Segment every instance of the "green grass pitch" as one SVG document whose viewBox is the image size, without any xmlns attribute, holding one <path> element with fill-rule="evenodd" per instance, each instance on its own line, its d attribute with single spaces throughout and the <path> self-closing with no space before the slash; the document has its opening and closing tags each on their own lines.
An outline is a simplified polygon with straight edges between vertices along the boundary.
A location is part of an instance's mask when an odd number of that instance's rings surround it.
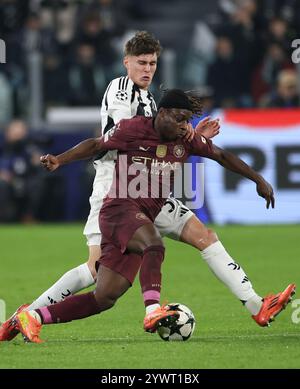
<svg viewBox="0 0 300 389">
<path fill-rule="evenodd" d="M 292 322 L 292 310 L 291 304 L 276 319 L 270 328 L 259 328 L 244 307 L 212 274 L 196 249 L 166 239 L 166 257 L 163 267 L 163 281 L 162 300 L 182 303 L 193 309 L 197 322 L 193 337 L 186 342 L 164 342 L 155 334 L 144 333 L 142 329 L 144 310 L 138 281 L 119 301 L 114 308 L 100 315 L 83 320 L 61 325 L 44 326 L 41 336 L 45 341 L 42 345 L 24 344 L 19 335 L 13 342 L 0 342 L 0 368 L 95 368 L 99 369 L 126 368 L 300 368 L 300 325 Z M 81 225 L 42 225 L 33 227 L 23 226 L 0 226 L 0 298 L 6 302 L 8 316 L 22 303 L 30 302 L 68 270 L 84 261 L 87 253 Z M 242 265 L 260 295 L 283 290 L 289 282 L 299 283 L 300 255 L 299 242 L 300 226 L 290 226 L 236 226 L 216 227 L 219 237 L 235 260 Z"/>
</svg>

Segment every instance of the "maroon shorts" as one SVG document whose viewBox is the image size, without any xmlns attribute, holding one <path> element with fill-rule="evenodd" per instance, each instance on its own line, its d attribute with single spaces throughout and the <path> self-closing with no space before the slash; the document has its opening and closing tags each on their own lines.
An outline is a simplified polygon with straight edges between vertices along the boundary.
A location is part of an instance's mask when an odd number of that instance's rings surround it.
<svg viewBox="0 0 300 389">
<path fill-rule="evenodd" d="M 132 285 L 141 265 L 142 257 L 139 255 L 131 253 L 122 253 L 121 250 L 112 243 L 106 240 L 107 239 L 102 235 L 101 250 L 101 256 L 100 261 L 95 262 L 97 271 L 100 264 L 118 273 L 128 280 L 130 283 Z"/>
<path fill-rule="evenodd" d="M 123 254 L 126 251 L 127 245 L 138 228 L 144 225 L 152 223 L 152 222 L 140 209 L 137 204 L 129 200 L 123 199 L 118 200 L 116 199 L 111 202 L 104 204 L 100 211 L 99 220 L 100 230 L 103 236 L 110 242 L 120 249 Z"/>
</svg>

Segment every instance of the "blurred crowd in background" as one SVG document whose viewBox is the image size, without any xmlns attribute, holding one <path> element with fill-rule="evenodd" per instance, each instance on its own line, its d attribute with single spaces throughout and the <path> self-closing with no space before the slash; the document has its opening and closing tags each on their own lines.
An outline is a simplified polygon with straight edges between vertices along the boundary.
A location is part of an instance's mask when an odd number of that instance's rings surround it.
<svg viewBox="0 0 300 389">
<path fill-rule="evenodd" d="M 52 175 L 47 174 L 40 166 L 40 158 L 50 138 L 31 137 L 27 126 L 24 121 L 18 120 L 13 120 L 7 126 L 4 133 L 4 140 L 0 152 L 0 222 L 13 222 L 20 221 L 24 223 L 33 223 L 39 220 L 48 220 L 46 221 L 60 220 L 64 218 L 64 194 L 65 188 L 63 182 L 63 177 L 59 172 Z"/>
<path fill-rule="evenodd" d="M 28 116 L 28 102 L 30 93 L 29 58 L 32 53 L 40 53 L 42 60 L 42 91 L 44 112 L 50 107 L 71 107 L 99 106 L 104 92 L 110 80 L 125 73 L 122 63 L 124 43 L 138 30 L 149 30 L 159 39 L 165 51 L 172 52 L 175 80 L 173 86 L 189 89 L 203 89 L 203 93 L 209 96 L 209 108 L 296 107 L 300 106 L 297 66 L 291 62 L 292 40 L 300 36 L 300 0 L 102 0 L 0 0 L 0 38 L 6 42 L 6 64 L 0 64 L 0 129 L 4 129 L 0 149 L 0 221 L 15 221 L 56 220 L 62 217 L 62 201 L 65 189 L 61 175 L 47 176 L 39 167 L 39 157 L 47 142 L 30 138 L 26 123 Z M 161 83 L 165 81 L 159 65 L 152 90 L 155 94 Z M 82 202 L 86 205 L 93 173 L 88 174 L 87 192 Z M 13 120 L 17 117 L 25 120 Z"/>
<path fill-rule="evenodd" d="M 208 87 L 213 95 L 212 107 L 240 107 L 269 106 L 284 107 L 299 106 L 299 93 L 297 89 L 297 74 L 291 59 L 291 41 L 300 35 L 300 0 L 163 0 L 21 0 L 0 0 L 0 38 L 5 40 L 7 48 L 7 63 L 0 66 L 0 124 L 15 116 L 26 116 L 28 93 L 28 54 L 39 51 L 43 57 L 43 85 L 45 107 L 54 106 L 84 106 L 99 105 L 105 88 L 111 79 L 124 73 L 122 60 L 124 42 L 134 30 L 147 29 L 154 33 L 165 49 L 172 49 L 176 56 L 176 86 L 187 88 Z M 155 86 L 159 85 L 162 80 L 158 70 Z"/>
</svg>

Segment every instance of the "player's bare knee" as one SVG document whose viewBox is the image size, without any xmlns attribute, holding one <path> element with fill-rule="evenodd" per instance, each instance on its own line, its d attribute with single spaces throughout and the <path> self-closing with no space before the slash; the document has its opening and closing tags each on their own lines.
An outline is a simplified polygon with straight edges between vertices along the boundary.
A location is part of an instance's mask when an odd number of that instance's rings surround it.
<svg viewBox="0 0 300 389">
<path fill-rule="evenodd" d="M 195 247 L 202 251 L 218 240 L 218 238 L 215 232 L 211 229 L 207 228 L 203 228 L 201 231 L 201 233 L 197 238 L 195 244 L 193 244 Z"/>
<path fill-rule="evenodd" d="M 163 242 L 160 238 L 160 241 L 159 239 L 157 240 L 152 240 L 148 242 L 146 243 L 148 244 L 143 245 L 143 250 L 141 251 L 141 255 L 144 255 L 144 252 L 149 249 L 151 250 L 151 247 L 156 247 L 154 248 L 161 247 L 161 250 L 164 251 L 165 249 Z"/>
<path fill-rule="evenodd" d="M 94 246 L 89 246 L 89 255 L 88 262 L 93 262 L 95 263 L 101 256 L 101 250 L 100 246 L 92 245 Z"/>
<path fill-rule="evenodd" d="M 145 241 L 136 242 L 136 248 L 135 252 L 139 253 L 137 254 L 143 255 L 143 252 L 148 248 L 154 246 L 161 246 L 164 250 L 164 244 L 160 236 L 153 236 L 143 240 Z"/>
<path fill-rule="evenodd" d="M 164 247 L 164 244 L 160 235 L 158 231 L 156 229 L 152 231 L 152 233 L 147 236 L 144 237 L 143 246 L 144 244 L 143 251 L 147 248 L 153 246 L 160 246 Z"/>
<path fill-rule="evenodd" d="M 95 298 L 99 307 L 100 311 L 108 310 L 114 306 L 117 300 L 118 299 L 114 296 L 106 294 L 105 295 L 101 294 L 99 294 L 96 292 L 95 294 Z"/>
<path fill-rule="evenodd" d="M 205 246 L 207 246 L 202 249 L 204 249 L 208 247 L 212 244 L 218 241 L 218 239 L 217 235 L 214 230 L 208 228 L 206 233 Z"/>
<path fill-rule="evenodd" d="M 112 308 L 115 304 L 116 303 L 116 299 L 113 299 L 109 297 L 108 297 L 104 300 L 105 302 L 105 308 L 108 309 Z"/>
<path fill-rule="evenodd" d="M 156 246 L 162 246 L 160 247 L 164 248 L 164 244 L 161 238 L 160 237 L 156 237 L 152 239 L 151 240 L 147 246 L 147 247 Z"/>
</svg>

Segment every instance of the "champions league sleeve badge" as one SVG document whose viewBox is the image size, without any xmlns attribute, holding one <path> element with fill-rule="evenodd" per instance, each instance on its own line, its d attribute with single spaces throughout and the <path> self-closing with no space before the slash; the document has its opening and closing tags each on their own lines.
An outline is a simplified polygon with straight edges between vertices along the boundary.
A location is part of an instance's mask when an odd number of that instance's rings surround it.
<svg viewBox="0 0 300 389">
<path fill-rule="evenodd" d="M 126 91 L 124 90 L 119 90 L 116 94 L 116 98 L 121 101 L 126 101 L 128 99 L 128 95 Z"/>
</svg>

